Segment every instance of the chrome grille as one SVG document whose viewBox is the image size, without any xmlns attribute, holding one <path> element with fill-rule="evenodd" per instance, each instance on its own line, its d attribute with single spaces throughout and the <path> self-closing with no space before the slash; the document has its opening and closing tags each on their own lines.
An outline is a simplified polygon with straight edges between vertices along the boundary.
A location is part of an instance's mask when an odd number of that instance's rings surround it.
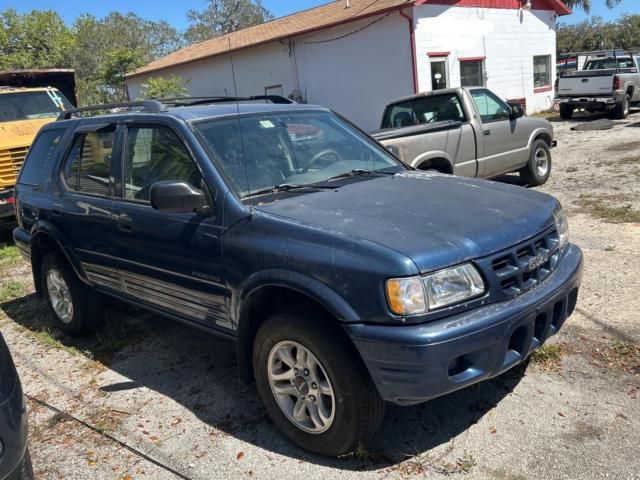
<svg viewBox="0 0 640 480">
<path fill-rule="evenodd" d="M 554 271 L 559 259 L 560 253 L 558 249 L 558 236 L 554 227 L 526 241 L 513 247 L 477 261 L 489 284 L 490 293 L 495 300 L 503 300 L 517 296 L 533 288 L 544 280 Z"/>
</svg>

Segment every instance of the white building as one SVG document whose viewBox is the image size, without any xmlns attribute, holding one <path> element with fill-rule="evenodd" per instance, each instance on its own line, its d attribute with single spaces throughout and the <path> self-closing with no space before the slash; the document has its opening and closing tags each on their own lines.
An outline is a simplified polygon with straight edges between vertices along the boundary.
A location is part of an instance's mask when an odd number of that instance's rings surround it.
<svg viewBox="0 0 640 480">
<path fill-rule="evenodd" d="M 378 128 L 384 106 L 393 98 L 447 87 L 485 85 L 507 100 L 521 99 L 530 114 L 552 106 L 556 42 L 555 24 L 557 16 L 569 14 L 570 10 L 559 0 L 338 0 L 331 3 L 183 48 L 130 73 L 126 78 L 130 99 L 140 98 L 142 86 L 149 77 L 180 76 L 188 80 L 189 93 L 194 96 L 221 95 L 300 94 L 305 101 L 330 107 L 368 130 Z"/>
</svg>

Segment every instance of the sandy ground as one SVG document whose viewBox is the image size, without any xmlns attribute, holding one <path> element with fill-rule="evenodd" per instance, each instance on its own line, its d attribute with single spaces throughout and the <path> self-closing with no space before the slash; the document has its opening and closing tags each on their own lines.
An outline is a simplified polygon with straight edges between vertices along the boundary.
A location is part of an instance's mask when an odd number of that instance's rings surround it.
<svg viewBox="0 0 640 480">
<path fill-rule="evenodd" d="M 98 339 L 77 341 L 46 329 L 46 311 L 33 294 L 29 266 L 17 258 L 0 258 L 1 283 L 0 327 L 12 350 L 29 400 L 31 449 L 38 479 L 305 478 L 405 478 L 590 479 L 597 478 L 640 479 L 640 221 L 636 217 L 640 202 L 640 112 L 609 130 L 588 132 L 570 130 L 586 120 L 555 123 L 558 141 L 551 180 L 541 190 L 558 196 L 568 211 L 572 238 L 585 252 L 585 276 L 576 311 L 563 331 L 552 340 L 557 356 L 541 357 L 502 376 L 420 406 L 408 408 L 389 407 L 382 427 L 375 438 L 348 458 L 328 459 L 306 454 L 284 440 L 267 417 L 254 389 L 239 387 L 232 344 L 122 305 L 109 310 L 110 324 Z M 504 181 L 518 182 L 512 175 Z"/>
</svg>

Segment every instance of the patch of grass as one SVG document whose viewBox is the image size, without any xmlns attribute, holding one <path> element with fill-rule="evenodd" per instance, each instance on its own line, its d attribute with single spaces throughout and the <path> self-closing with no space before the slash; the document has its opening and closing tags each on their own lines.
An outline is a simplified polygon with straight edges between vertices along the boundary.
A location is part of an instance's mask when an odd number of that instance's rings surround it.
<svg viewBox="0 0 640 480">
<path fill-rule="evenodd" d="M 8 280 L 0 284 L 0 303 L 15 299 L 26 295 L 26 289 L 25 285 L 18 281 L 14 280 Z"/>
<path fill-rule="evenodd" d="M 560 119 L 560 116 L 558 112 L 551 111 L 551 110 L 535 113 L 531 116 L 540 118 L 544 118 L 550 121 L 555 121 Z"/>
<path fill-rule="evenodd" d="M 604 348 L 595 348 L 594 355 L 597 359 L 603 361 L 611 368 L 618 368 L 633 373 L 640 373 L 640 346 L 619 340 L 613 340 L 612 343 Z"/>
<path fill-rule="evenodd" d="M 561 344 L 546 344 L 531 353 L 531 361 L 546 370 L 556 370 L 560 368 L 563 351 Z"/>
<path fill-rule="evenodd" d="M 81 355 L 84 353 L 73 346 L 66 345 L 59 340 L 54 333 L 47 329 L 45 329 L 38 331 L 34 331 L 26 330 L 26 336 L 50 348 L 61 350 L 74 355 Z"/>
<path fill-rule="evenodd" d="M 610 223 L 640 223 L 640 211 L 635 210 L 629 205 L 618 207 L 613 207 L 605 205 L 600 199 L 591 199 L 587 197 L 582 197 L 581 206 L 587 211 L 596 217 L 604 220 Z"/>
</svg>

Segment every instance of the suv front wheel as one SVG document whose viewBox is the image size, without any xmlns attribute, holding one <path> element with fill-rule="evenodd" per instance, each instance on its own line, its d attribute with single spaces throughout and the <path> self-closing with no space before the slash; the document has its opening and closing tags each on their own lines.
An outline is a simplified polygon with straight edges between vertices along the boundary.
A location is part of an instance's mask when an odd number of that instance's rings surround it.
<svg viewBox="0 0 640 480">
<path fill-rule="evenodd" d="M 370 437 L 378 429 L 384 414 L 384 404 L 354 348 L 339 330 L 327 324 L 331 319 L 309 313 L 280 313 L 272 316 L 262 325 L 257 334 L 254 345 L 253 365 L 258 391 L 270 416 L 284 435 L 301 448 L 322 455 L 337 456 L 351 451 L 356 443 Z"/>
<path fill-rule="evenodd" d="M 42 259 L 41 270 L 41 275 L 43 290 L 56 327 L 70 335 L 80 335 L 94 331 L 101 326 L 104 318 L 104 308 L 101 296 L 79 280 L 77 276 L 66 260 L 55 254 L 48 254 Z"/>
</svg>

